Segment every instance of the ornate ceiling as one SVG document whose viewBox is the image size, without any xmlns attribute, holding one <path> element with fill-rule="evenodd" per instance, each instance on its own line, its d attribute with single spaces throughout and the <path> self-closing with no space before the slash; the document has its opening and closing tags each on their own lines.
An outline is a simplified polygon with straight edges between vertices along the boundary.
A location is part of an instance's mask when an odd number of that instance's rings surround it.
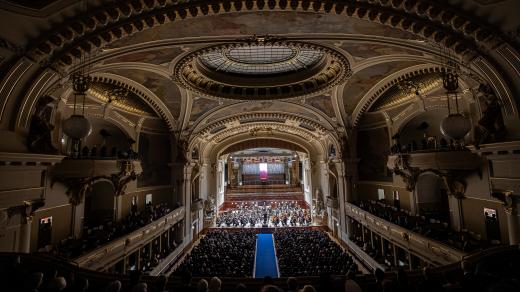
<svg viewBox="0 0 520 292">
<path fill-rule="evenodd" d="M 44 25 L 42 18 L 20 26 L 18 35 L 0 30 L 0 35 L 6 42 L 0 52 L 4 62 L 1 66 L 3 78 L 20 57 L 24 56 L 51 74 L 65 74 L 82 66 L 77 57 L 88 53 L 92 75 L 105 77 L 90 92 L 93 101 L 103 104 L 107 103 L 106 90 L 116 86 L 131 89 L 127 102 L 113 105 L 124 116 L 149 129 L 153 128 L 158 116 L 163 119 L 169 131 L 188 141 L 222 142 L 239 134 L 269 136 L 270 131 L 290 133 L 309 140 L 324 141 L 331 137 L 337 140 L 367 112 L 390 108 L 396 110 L 414 98 L 401 85 L 408 81 L 424 84 L 424 93 L 434 91 L 439 85 L 438 74 L 424 68 L 437 68 L 440 63 L 438 43 L 450 48 L 455 60 L 467 64 L 488 53 L 502 42 L 515 43 L 511 32 L 491 33 L 496 26 L 516 28 L 509 17 L 499 23 L 478 15 L 484 8 L 508 15 L 500 1 L 462 1 L 390 0 L 338 2 L 300 1 L 296 0 L 212 2 L 200 1 L 183 4 L 167 0 L 99 1 L 86 12 L 73 4 L 67 8 L 58 1 L 48 7 L 61 7 Z M 67 84 L 56 77 L 41 91 L 58 98 L 66 98 Z M 20 14 L 10 9 L 1 11 L 0 24 Z M 250 41 L 255 36 L 271 36 L 275 42 Z M 476 14 L 469 13 L 467 7 L 475 7 Z M 16 46 L 23 47 L 23 53 L 15 52 Z"/>
</svg>

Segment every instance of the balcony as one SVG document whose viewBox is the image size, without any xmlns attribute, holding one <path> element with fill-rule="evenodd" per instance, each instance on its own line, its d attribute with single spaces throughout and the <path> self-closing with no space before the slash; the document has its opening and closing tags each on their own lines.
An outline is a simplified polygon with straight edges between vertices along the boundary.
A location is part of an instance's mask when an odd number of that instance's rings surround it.
<svg viewBox="0 0 520 292">
<path fill-rule="evenodd" d="M 153 239 L 179 222 L 184 219 L 185 208 L 181 206 L 168 214 L 142 228 L 125 235 L 106 244 L 83 255 L 73 261 L 75 263 L 80 267 L 92 270 L 101 270 L 113 264 L 140 247 Z"/>
<path fill-rule="evenodd" d="M 37 208 L 41 207 L 44 200 L 45 192 L 45 179 L 42 175 L 47 169 L 61 162 L 64 156 L 57 155 L 50 155 L 27 153 L 14 153 L 0 152 L 0 209 L 9 209 L 9 217 L 15 214 L 12 212 L 29 211 L 26 215 L 34 212 Z M 28 210 L 26 206 L 32 206 Z"/>
<path fill-rule="evenodd" d="M 469 151 L 462 150 L 450 151 L 444 151 L 417 152 L 413 153 L 392 155 L 388 156 L 387 167 L 402 178 L 406 186 L 408 191 L 414 191 L 418 179 L 421 174 L 425 172 L 433 172 L 445 179 L 450 194 L 457 198 L 463 198 L 467 186 L 466 179 L 472 172 L 478 172 L 481 177 L 482 158 L 476 154 Z"/>
<path fill-rule="evenodd" d="M 65 178 L 79 178 L 96 177 L 116 175 L 122 172 L 139 174 L 142 173 L 142 168 L 139 160 L 130 160 L 112 159 L 108 160 L 102 159 L 64 159 L 61 163 L 56 166 L 53 172 L 54 176 Z"/>
<path fill-rule="evenodd" d="M 338 198 L 329 196 L 327 196 L 326 201 L 326 207 L 334 209 L 338 209 L 339 207 L 339 205 Z"/>
<path fill-rule="evenodd" d="M 389 241 L 394 243 L 411 252 L 427 258 L 438 265 L 445 265 L 462 260 L 466 254 L 463 252 L 440 242 L 433 240 L 380 218 L 352 204 L 347 203 L 345 209 L 346 215 L 359 222 L 371 230 L 381 235 Z"/>
<path fill-rule="evenodd" d="M 395 155 L 389 155 L 387 163 L 387 167 L 393 170 L 402 163 L 408 163 L 409 167 L 415 168 L 422 170 L 432 169 L 441 171 L 462 170 L 474 170 L 480 168 L 482 162 L 479 156 L 469 151 L 436 151 L 432 152 L 423 152 Z"/>
</svg>

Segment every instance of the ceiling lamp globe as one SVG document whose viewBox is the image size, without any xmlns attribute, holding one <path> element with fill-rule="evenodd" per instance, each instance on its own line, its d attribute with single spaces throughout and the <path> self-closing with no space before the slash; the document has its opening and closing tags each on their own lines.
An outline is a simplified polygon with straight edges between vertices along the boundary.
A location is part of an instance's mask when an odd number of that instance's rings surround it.
<svg viewBox="0 0 520 292">
<path fill-rule="evenodd" d="M 444 118 L 441 122 L 440 128 L 441 132 L 445 137 L 453 139 L 457 141 L 462 140 L 469 132 L 471 128 L 471 124 L 469 119 L 460 113 L 451 114 Z"/>
<path fill-rule="evenodd" d="M 70 117 L 63 121 L 62 128 L 64 133 L 69 137 L 76 139 L 82 139 L 90 135 L 92 130 L 92 126 L 90 122 L 87 118 L 82 115 L 77 115 L 75 114 L 70 116 Z"/>
</svg>

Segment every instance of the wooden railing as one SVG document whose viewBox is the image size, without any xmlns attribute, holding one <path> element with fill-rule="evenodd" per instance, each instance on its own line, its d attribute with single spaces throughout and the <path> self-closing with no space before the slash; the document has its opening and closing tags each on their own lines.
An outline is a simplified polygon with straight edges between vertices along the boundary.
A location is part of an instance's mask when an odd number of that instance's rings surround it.
<svg viewBox="0 0 520 292">
<path fill-rule="evenodd" d="M 44 271 L 48 269 L 50 263 L 61 274 L 65 275 L 73 271 L 77 277 L 84 277 L 88 279 L 90 290 L 96 291 L 101 290 L 111 281 L 116 280 L 122 281 L 123 289 L 130 289 L 129 284 L 129 277 L 125 275 L 112 274 L 93 271 L 78 267 L 72 263 L 44 254 L 4 253 L 0 253 L 0 263 L 5 264 L 13 262 L 15 257 L 19 256 L 21 264 L 26 267 L 30 267 L 34 271 Z M 518 254 L 519 250 L 519 246 L 500 246 L 469 255 L 463 259 L 471 263 L 475 263 L 494 258 L 498 256 L 505 259 Z M 221 278 L 223 284 L 222 291 L 228 291 L 233 290 L 238 283 L 243 283 L 248 287 L 248 291 L 259 291 L 264 284 L 264 279 L 244 278 Z M 460 262 L 450 264 L 431 269 L 431 274 L 440 276 L 446 273 L 453 272 L 460 272 Z M 364 291 L 369 291 L 374 285 L 374 279 L 372 275 L 360 275 L 356 280 Z M 318 288 L 320 281 L 319 277 L 298 277 L 298 282 L 300 285 L 311 284 Z M 170 277 L 167 287 L 168 291 L 177 291 L 181 284 L 179 277 Z M 409 282 L 414 283 L 421 279 L 421 272 L 408 272 Z M 149 276 L 144 276 L 142 280 L 147 283 L 149 287 L 155 284 L 157 277 Z M 277 278 L 273 280 L 273 284 L 282 287 L 286 285 L 287 278 Z M 344 276 L 335 276 L 334 281 L 342 290 L 345 279 Z M 387 273 L 384 279 L 391 279 L 395 278 L 395 273 Z M 200 278 L 194 278 L 192 283 L 197 283 Z"/>
<path fill-rule="evenodd" d="M 104 245 L 81 256 L 73 261 L 76 264 L 80 267 L 93 270 L 100 270 L 114 264 L 125 256 L 129 254 L 144 244 L 145 244 L 183 219 L 185 214 L 185 208 L 181 206 L 173 211 L 153 222 L 135 231 L 125 235 Z"/>
<path fill-rule="evenodd" d="M 437 265 L 445 265 L 462 260 L 466 255 L 466 253 L 442 243 L 419 234 L 378 217 L 350 203 L 346 203 L 345 209 L 346 215 L 356 220 L 368 228 L 382 236 L 387 240 L 398 245 L 404 249 L 428 259 Z"/>
</svg>

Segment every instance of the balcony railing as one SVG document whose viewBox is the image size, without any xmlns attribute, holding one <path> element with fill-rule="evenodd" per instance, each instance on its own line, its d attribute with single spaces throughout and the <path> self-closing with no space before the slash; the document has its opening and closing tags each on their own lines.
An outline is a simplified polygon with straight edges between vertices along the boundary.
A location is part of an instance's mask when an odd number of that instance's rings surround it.
<svg viewBox="0 0 520 292">
<path fill-rule="evenodd" d="M 433 262 L 439 265 L 446 265 L 463 259 L 466 253 L 434 240 L 428 238 L 412 231 L 399 226 L 378 217 L 352 204 L 347 203 L 345 209 L 346 215 L 356 220 L 375 232 L 392 242 L 413 253 L 420 255 L 429 259 Z"/>
<path fill-rule="evenodd" d="M 184 218 L 185 208 L 181 206 L 168 214 L 153 222 L 137 230 L 108 243 L 77 258 L 74 261 L 79 267 L 94 270 L 100 270 L 115 263 L 126 255 L 154 238 L 170 228 Z"/>
</svg>

